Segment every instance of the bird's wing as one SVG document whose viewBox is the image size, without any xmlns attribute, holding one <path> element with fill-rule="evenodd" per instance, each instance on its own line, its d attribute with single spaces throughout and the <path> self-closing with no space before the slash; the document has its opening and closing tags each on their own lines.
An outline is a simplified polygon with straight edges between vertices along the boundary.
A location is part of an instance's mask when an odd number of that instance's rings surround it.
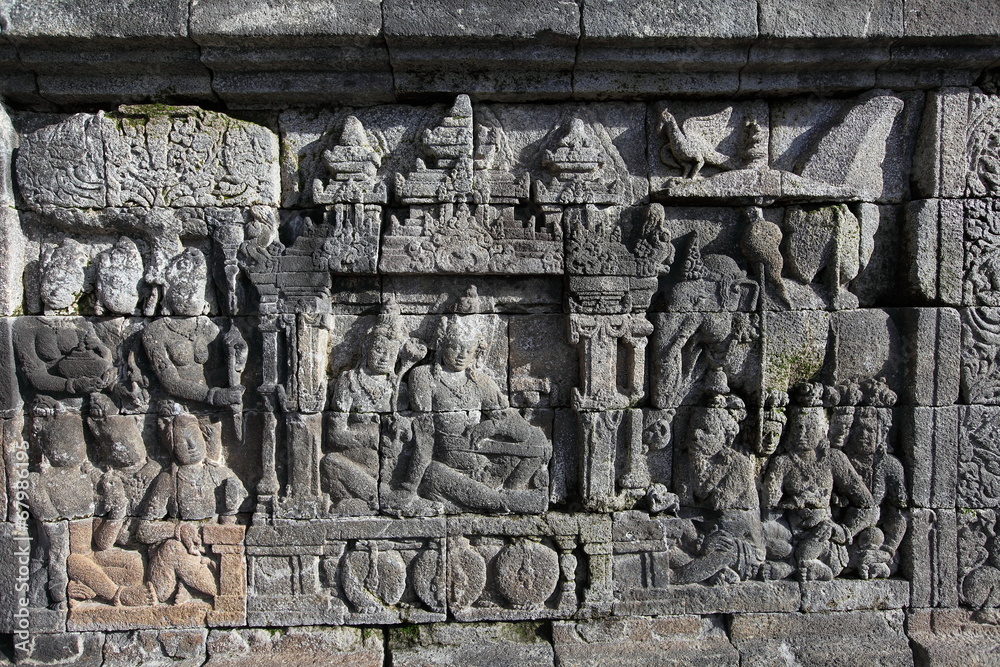
<svg viewBox="0 0 1000 667">
<path fill-rule="evenodd" d="M 692 117 L 685 120 L 682 127 L 685 137 L 689 139 L 700 138 L 713 147 L 717 147 L 730 132 L 729 124 L 733 111 L 731 106 L 711 116 Z"/>
</svg>

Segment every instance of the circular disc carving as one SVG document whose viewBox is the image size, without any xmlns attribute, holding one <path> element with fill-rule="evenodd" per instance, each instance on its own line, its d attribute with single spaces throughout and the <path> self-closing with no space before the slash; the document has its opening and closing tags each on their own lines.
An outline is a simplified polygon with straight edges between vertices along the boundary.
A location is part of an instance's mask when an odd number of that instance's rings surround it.
<svg viewBox="0 0 1000 667">
<path fill-rule="evenodd" d="M 480 554 L 469 546 L 454 546 L 449 550 L 448 559 L 448 600 L 451 607 L 457 609 L 463 609 L 472 605 L 482 594 L 486 584 L 487 572 L 485 560 Z"/>
<path fill-rule="evenodd" d="M 523 540 L 506 547 L 498 554 L 496 562 L 497 578 L 496 584 L 499 591 L 511 604 L 520 607 L 535 606 L 540 605 L 552 595 L 558 582 L 559 576 L 558 556 L 554 550 L 538 543 Z"/>
<path fill-rule="evenodd" d="M 412 566 L 412 576 L 414 589 L 418 597 L 431 611 L 444 613 L 446 609 L 444 573 L 438 552 L 434 550 L 426 550 L 421 552 L 414 558 Z"/>
</svg>

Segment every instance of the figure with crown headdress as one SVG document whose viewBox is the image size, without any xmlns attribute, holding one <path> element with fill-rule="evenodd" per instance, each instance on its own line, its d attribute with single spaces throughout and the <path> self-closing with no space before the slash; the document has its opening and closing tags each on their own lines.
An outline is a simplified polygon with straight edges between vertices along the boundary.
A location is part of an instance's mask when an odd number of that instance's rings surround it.
<svg viewBox="0 0 1000 667">
<path fill-rule="evenodd" d="M 889 577 L 899 566 L 899 549 L 908 528 L 908 508 L 905 471 L 902 462 L 892 452 L 890 432 L 893 418 L 892 407 L 896 404 L 897 396 L 882 378 L 870 378 L 861 383 L 859 392 L 862 403 L 853 409 L 853 419 L 844 449 L 854 468 L 872 495 L 874 504 L 878 509 L 878 522 L 860 533 L 854 545 L 854 566 L 862 579 Z"/>
<path fill-rule="evenodd" d="M 390 296 L 377 320 L 368 330 L 355 365 L 341 374 L 334 383 L 327 439 L 328 452 L 321 461 L 321 481 L 323 490 L 330 495 L 334 511 L 341 514 L 369 514 L 375 509 L 378 489 L 380 426 L 380 415 L 394 414 L 407 407 L 407 388 L 402 376 L 427 353 L 426 345 L 408 336 L 395 301 Z"/>
<path fill-rule="evenodd" d="M 551 456 L 551 444 L 540 429 L 532 425 L 517 411 L 510 408 L 506 396 L 488 371 L 481 367 L 481 359 L 490 342 L 490 327 L 486 317 L 478 313 L 479 305 L 473 288 L 459 302 L 456 313 L 441 318 L 435 337 L 436 354 L 433 363 L 415 368 L 410 376 L 411 408 L 418 414 L 414 428 L 415 446 L 402 487 L 411 496 L 442 503 L 447 511 L 462 511 L 538 513 L 547 507 L 548 461 Z"/>
<path fill-rule="evenodd" d="M 241 412 L 244 387 L 237 382 L 228 387 L 210 386 L 206 370 L 212 355 L 212 349 L 220 337 L 220 329 L 206 314 L 208 310 L 206 291 L 208 272 L 204 254 L 199 250 L 189 247 L 172 260 L 165 273 L 165 289 L 162 307 L 163 314 L 171 316 L 153 319 L 142 333 L 143 345 L 168 403 L 176 402 L 189 410 L 202 411 L 209 407 L 229 407 L 237 416 Z M 221 423 L 215 423 L 209 445 L 209 458 L 215 460 L 221 456 L 222 438 Z M 232 383 L 239 376 L 231 373 L 230 378 Z"/>
<path fill-rule="evenodd" d="M 840 574 L 848 564 L 849 548 L 858 535 L 875 524 L 878 518 L 878 509 L 871 493 L 845 453 L 831 445 L 831 423 L 823 402 L 823 384 L 806 382 L 792 387 L 795 397 L 784 436 L 784 448 L 770 460 L 761 484 L 761 500 L 774 517 L 783 512 L 797 543 L 794 556 L 802 580 L 830 580 Z M 838 517 L 832 512 L 834 493 L 843 504 Z"/>
</svg>

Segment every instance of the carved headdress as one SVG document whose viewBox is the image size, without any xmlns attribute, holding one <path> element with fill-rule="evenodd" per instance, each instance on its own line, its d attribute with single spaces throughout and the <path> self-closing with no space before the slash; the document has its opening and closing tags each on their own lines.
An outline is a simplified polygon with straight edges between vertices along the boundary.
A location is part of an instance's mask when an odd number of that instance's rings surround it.
<svg viewBox="0 0 1000 667">
<path fill-rule="evenodd" d="M 369 329 L 367 338 L 368 344 L 377 337 L 381 337 L 401 341 L 405 339 L 407 332 L 401 317 L 401 312 L 395 297 L 389 295 L 382 305 L 381 310 L 376 321 Z"/>
<path fill-rule="evenodd" d="M 436 332 L 435 343 L 439 357 L 446 340 L 459 340 L 469 342 L 474 342 L 478 345 L 477 355 L 486 349 L 489 345 L 490 333 L 488 324 L 480 313 L 481 303 L 475 286 L 470 286 L 465 293 L 457 302 L 454 309 L 456 313 L 442 317 Z"/>
<path fill-rule="evenodd" d="M 178 306 L 191 299 L 197 299 L 204 300 L 208 274 L 205 256 L 200 250 L 193 248 L 188 248 L 171 260 L 165 272 L 166 293 L 162 312 L 166 315 L 174 314 L 178 310 Z"/>
<path fill-rule="evenodd" d="M 100 253 L 96 259 L 97 270 L 95 286 L 98 298 L 95 304 L 95 312 L 102 315 L 105 309 L 116 314 L 130 315 L 135 309 L 138 299 L 138 290 L 144 274 L 143 260 L 136 245 L 130 238 L 123 236 L 110 248 Z"/>
<path fill-rule="evenodd" d="M 71 308 L 84 290 L 85 284 L 85 269 L 87 258 L 82 246 L 74 240 L 67 238 L 58 246 L 45 246 L 40 257 L 41 275 L 41 298 L 47 310 L 57 311 Z"/>
</svg>

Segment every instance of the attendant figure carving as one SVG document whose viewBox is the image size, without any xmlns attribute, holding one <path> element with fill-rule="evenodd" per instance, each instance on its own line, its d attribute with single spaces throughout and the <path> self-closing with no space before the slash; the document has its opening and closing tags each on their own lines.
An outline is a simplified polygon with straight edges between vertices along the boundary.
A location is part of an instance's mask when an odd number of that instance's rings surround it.
<svg viewBox="0 0 1000 667">
<path fill-rule="evenodd" d="M 135 534 L 151 483 L 160 471 L 160 465 L 148 458 L 136 418 L 129 415 L 119 415 L 115 406 L 108 397 L 100 395 L 91 405 L 88 423 L 97 441 L 102 470 L 96 474 L 96 515 L 90 526 L 78 525 L 72 536 L 72 552 L 68 558 L 69 596 L 80 601 L 96 599 L 116 605 L 135 606 L 152 604 L 154 599 L 151 589 L 145 584 L 145 567 Z"/>
<path fill-rule="evenodd" d="M 219 337 L 220 328 L 206 316 L 208 306 L 205 293 L 207 277 L 205 256 L 198 249 L 187 249 L 173 260 L 166 270 L 166 285 L 163 302 L 163 312 L 174 317 L 157 318 L 148 324 L 143 333 L 143 344 L 150 362 L 163 390 L 168 396 L 166 403 L 180 402 L 188 410 L 201 411 L 214 406 L 241 406 L 244 388 L 239 384 L 227 387 L 209 385 L 208 375 L 212 347 Z M 215 416 L 209 436 L 209 457 L 214 460 L 221 456 L 222 418 Z"/>
<path fill-rule="evenodd" d="M 896 396 L 882 381 L 866 382 L 866 404 L 856 408 L 850 435 L 845 449 L 855 469 L 871 493 L 875 506 L 879 508 L 878 525 L 869 528 L 859 536 L 857 573 L 864 579 L 889 576 L 898 566 L 897 551 L 907 531 L 907 513 L 908 501 L 904 469 L 900 460 L 889 451 L 889 438 L 892 421 L 891 407 L 896 401 Z"/>
<path fill-rule="evenodd" d="M 71 533 L 82 523 L 88 523 L 95 514 L 95 485 L 97 474 L 87 457 L 82 418 L 79 412 L 67 410 L 62 403 L 51 398 L 40 396 L 32 403 L 30 435 L 31 443 L 41 455 L 39 470 L 29 474 L 29 508 L 40 529 L 40 543 L 46 550 L 47 591 L 50 602 L 55 608 L 65 608 L 68 581 L 67 563 L 71 545 Z"/>
<path fill-rule="evenodd" d="M 143 262 L 135 243 L 127 237 L 121 237 L 112 247 L 100 253 L 96 258 L 95 301 L 95 313 L 99 315 L 109 314 L 114 316 L 101 321 L 96 327 L 102 340 L 109 342 L 117 374 L 111 389 L 122 410 L 134 414 L 146 412 L 149 406 L 148 380 L 140 370 L 138 360 L 141 354 L 141 324 L 129 318 L 136 310 L 140 297 L 139 288 L 143 278 Z"/>
<path fill-rule="evenodd" d="M 206 522 L 233 523 L 247 492 L 239 478 L 227 466 L 206 459 L 207 445 L 202 425 L 196 417 L 175 405 L 172 410 L 163 412 L 159 420 L 162 436 L 161 441 L 172 450 L 174 461 L 169 470 L 162 471 L 153 482 L 144 519 L 138 530 L 139 540 L 150 545 L 149 572 L 148 578 L 160 602 L 182 603 L 189 600 L 192 592 L 212 597 L 218 593 L 216 563 L 204 555 L 200 527 Z"/>
<path fill-rule="evenodd" d="M 848 564 L 848 547 L 859 533 L 875 524 L 879 514 L 871 494 L 844 452 L 829 446 L 829 419 L 816 394 L 816 386 L 803 386 L 802 404 L 791 407 L 785 441 L 785 450 L 772 458 L 763 479 L 762 498 L 767 509 L 784 511 L 797 542 L 795 557 L 801 579 L 806 580 L 829 580 L 838 575 Z M 831 507 L 834 491 L 847 502 L 839 519 L 835 520 Z"/>
<path fill-rule="evenodd" d="M 83 255 L 78 243 L 68 240 L 56 249 L 51 249 L 43 256 L 41 279 L 41 297 L 44 315 L 40 317 L 19 317 L 14 326 L 14 341 L 21 372 L 28 385 L 38 392 L 60 400 L 67 406 L 76 409 L 82 407 L 84 395 L 101 391 L 113 383 L 115 371 L 112 361 L 112 351 L 102 342 L 91 324 L 79 318 L 56 317 L 71 311 L 84 288 Z"/>
<path fill-rule="evenodd" d="M 766 558 L 781 559 L 791 554 L 790 535 L 775 522 L 762 523 L 757 486 L 758 459 L 745 449 L 739 436 L 747 415 L 744 402 L 737 396 L 729 393 L 724 374 L 718 372 L 713 375 L 708 407 L 695 409 L 689 433 L 693 497 L 706 510 L 704 535 L 697 556 L 675 570 L 674 579 L 675 583 L 734 583 L 755 578 L 764 568 Z M 780 562 L 767 563 L 767 577 L 787 577 Z"/>
<path fill-rule="evenodd" d="M 386 302 L 376 323 L 369 329 L 357 364 L 339 376 L 334 386 L 332 406 L 335 411 L 329 416 L 328 451 L 321 463 L 321 478 L 324 492 L 329 493 L 335 512 L 343 514 L 367 514 L 375 509 L 378 490 L 380 415 L 389 418 L 408 404 L 407 387 L 402 375 L 415 363 L 426 355 L 426 347 L 420 341 L 408 337 L 394 299 Z"/>
</svg>

